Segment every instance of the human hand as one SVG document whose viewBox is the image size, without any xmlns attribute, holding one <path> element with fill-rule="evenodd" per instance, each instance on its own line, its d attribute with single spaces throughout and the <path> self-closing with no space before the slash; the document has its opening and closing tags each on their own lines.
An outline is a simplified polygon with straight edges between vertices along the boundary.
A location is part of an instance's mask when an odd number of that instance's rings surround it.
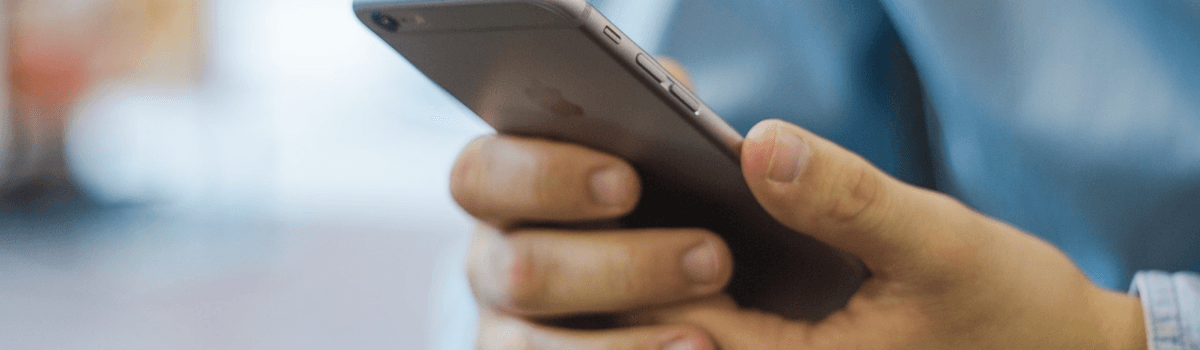
<svg viewBox="0 0 1200 350">
<path fill-rule="evenodd" d="M 805 130 L 780 121 L 761 122 L 749 134 L 742 148 L 742 169 L 748 184 L 764 208 L 785 225 L 858 255 L 873 273 L 844 309 L 816 323 L 798 322 L 738 307 L 727 298 L 719 296 L 646 314 L 642 324 L 690 324 L 702 327 L 722 349 L 1146 349 L 1146 341 L 1140 305 L 1135 298 L 1101 289 L 1090 282 L 1063 253 L 1046 243 L 1008 225 L 982 215 L 944 195 L 910 186 L 885 175 L 861 158 Z"/>
<path fill-rule="evenodd" d="M 697 230 L 577 231 L 521 228 L 522 223 L 564 223 L 613 219 L 627 213 L 637 201 L 637 180 L 626 163 L 595 151 L 558 143 L 509 137 L 486 137 L 471 144 L 455 166 L 453 189 L 459 204 L 481 220 L 469 262 L 472 285 L 482 308 L 478 345 L 484 349 L 654 349 L 686 344 L 685 349 L 757 349 L 1058 348 L 1114 349 L 1146 347 L 1139 304 L 1133 298 L 1103 290 L 1091 284 L 1061 252 L 1031 236 L 975 212 L 945 196 L 909 186 L 884 175 L 857 156 L 799 128 L 780 122 L 766 122 L 755 128 L 743 146 L 743 167 L 747 181 L 765 208 L 786 225 L 862 257 L 874 274 L 844 309 L 817 323 L 797 322 L 739 307 L 718 290 L 727 282 L 733 265 L 720 238 Z M 567 329 L 556 322 L 561 316 L 611 314 L 620 328 L 602 330 Z M 803 139 L 801 155 L 774 154 L 775 137 L 780 130 Z M 795 163 L 802 171 L 790 181 L 768 181 L 765 174 Z M 705 282 L 691 279 L 687 266 L 708 266 L 721 277 Z M 685 258 L 687 249 L 711 244 L 714 260 Z M 611 166 L 622 169 L 606 180 L 588 180 L 596 169 Z"/>
<path fill-rule="evenodd" d="M 658 324 L 606 330 L 580 330 L 552 326 L 562 318 L 590 314 L 621 314 L 720 293 L 730 277 L 733 266 L 728 252 L 720 238 L 709 232 L 694 229 L 590 230 L 586 231 L 544 228 L 557 223 L 595 222 L 622 217 L 634 208 L 640 193 L 639 181 L 632 167 L 615 157 L 575 145 L 509 136 L 485 136 L 470 143 L 459 157 L 452 173 L 452 195 L 465 210 L 480 220 L 468 262 L 471 285 L 481 308 L 478 343 L 480 349 L 658 349 L 676 342 L 704 346 L 709 343 L 697 327 L 680 324 Z M 537 223 L 542 228 L 529 228 L 529 223 Z"/>
</svg>

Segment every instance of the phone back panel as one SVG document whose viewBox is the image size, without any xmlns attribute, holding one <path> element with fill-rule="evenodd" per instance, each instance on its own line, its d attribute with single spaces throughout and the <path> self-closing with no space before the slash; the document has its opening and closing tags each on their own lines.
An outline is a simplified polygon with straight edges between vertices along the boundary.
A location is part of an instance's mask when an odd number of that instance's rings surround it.
<svg viewBox="0 0 1200 350">
<path fill-rule="evenodd" d="M 737 266 L 729 291 L 742 305 L 764 309 L 795 318 L 818 319 L 844 305 L 866 273 L 857 260 L 818 241 L 783 227 L 759 206 L 743 180 L 737 159 L 740 136 L 698 101 L 689 103 L 677 97 L 682 87 L 672 78 L 661 79 L 636 61 L 643 52 L 593 8 L 568 1 L 508 1 L 356 3 L 356 12 L 362 21 L 424 73 L 502 133 L 572 142 L 619 156 L 633 164 L 643 179 L 643 196 L 638 208 L 621 222 L 626 227 L 704 227 L 720 234 L 731 247 Z M 378 20 L 383 15 L 402 24 L 392 32 Z"/>
</svg>

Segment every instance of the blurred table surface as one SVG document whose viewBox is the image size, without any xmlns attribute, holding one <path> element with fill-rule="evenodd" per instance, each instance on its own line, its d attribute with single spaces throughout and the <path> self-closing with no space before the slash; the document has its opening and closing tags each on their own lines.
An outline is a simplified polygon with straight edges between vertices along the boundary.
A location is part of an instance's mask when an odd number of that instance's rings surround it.
<svg viewBox="0 0 1200 350">
<path fill-rule="evenodd" d="M 353 19 L 349 0 L 221 0 L 210 3 L 211 70 L 201 87 L 165 87 L 118 81 L 101 87 L 82 105 L 68 144 L 73 170 L 98 203 L 77 210 L 28 216 L 0 216 L 0 349 L 424 349 L 432 343 L 436 281 L 455 269 L 472 222 L 453 203 L 448 192 L 448 172 L 458 150 L 473 137 L 489 130 Z"/>
</svg>

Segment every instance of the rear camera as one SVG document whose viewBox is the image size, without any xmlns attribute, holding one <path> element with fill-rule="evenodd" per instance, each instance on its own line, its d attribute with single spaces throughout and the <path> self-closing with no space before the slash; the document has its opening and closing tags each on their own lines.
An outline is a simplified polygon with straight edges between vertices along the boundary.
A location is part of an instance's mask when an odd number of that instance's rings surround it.
<svg viewBox="0 0 1200 350">
<path fill-rule="evenodd" d="M 371 17 L 375 24 L 384 29 L 390 32 L 396 32 L 400 28 L 401 24 L 394 18 L 390 16 L 383 14 L 379 11 L 374 11 L 371 13 Z"/>
</svg>

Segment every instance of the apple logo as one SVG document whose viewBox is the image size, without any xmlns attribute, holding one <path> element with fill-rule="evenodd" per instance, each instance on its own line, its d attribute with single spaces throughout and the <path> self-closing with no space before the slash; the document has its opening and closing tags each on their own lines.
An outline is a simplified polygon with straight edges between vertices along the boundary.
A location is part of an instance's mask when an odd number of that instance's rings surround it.
<svg viewBox="0 0 1200 350">
<path fill-rule="evenodd" d="M 530 86 L 524 90 L 525 95 L 538 105 L 550 112 L 556 116 L 565 118 L 572 117 L 579 117 L 584 116 L 584 112 L 583 108 L 576 104 L 567 101 L 563 96 L 560 90 L 546 86 L 545 84 L 537 80 L 531 80 Z"/>
</svg>

